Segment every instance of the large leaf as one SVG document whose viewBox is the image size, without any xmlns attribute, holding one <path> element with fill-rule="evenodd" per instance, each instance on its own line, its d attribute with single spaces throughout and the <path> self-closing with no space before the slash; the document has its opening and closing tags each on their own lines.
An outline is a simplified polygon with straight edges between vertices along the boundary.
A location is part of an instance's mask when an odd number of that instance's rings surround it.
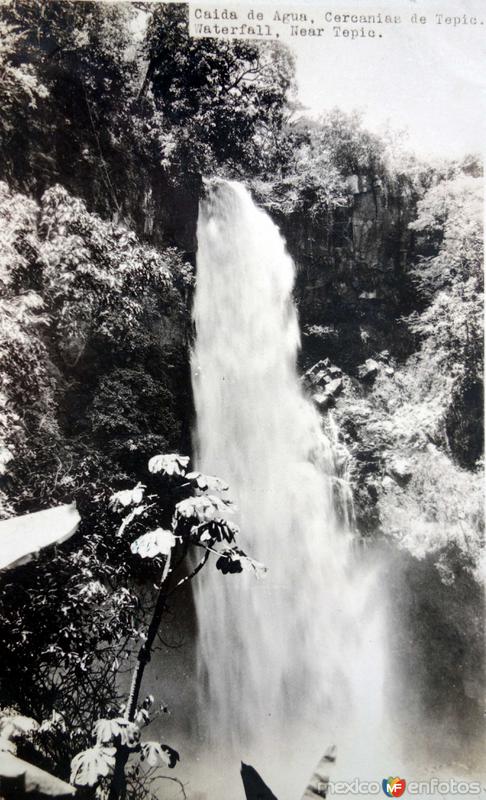
<svg viewBox="0 0 486 800">
<path fill-rule="evenodd" d="M 139 555 L 143 558 L 153 558 L 159 555 L 168 556 L 171 550 L 176 543 L 176 538 L 172 532 L 158 527 L 156 530 L 145 534 L 134 541 L 131 545 L 131 552 Z"/>
<path fill-rule="evenodd" d="M 130 749 L 136 749 L 140 742 L 141 733 L 138 725 L 123 718 L 118 718 L 116 721 L 118 722 L 120 734 L 120 743 L 124 746 Z"/>
<path fill-rule="evenodd" d="M 178 752 L 166 745 L 160 744 L 154 741 L 150 741 L 142 743 L 141 748 L 141 760 L 146 760 L 150 767 L 154 767 L 159 764 L 163 764 L 172 769 L 180 759 Z"/>
<path fill-rule="evenodd" d="M 216 476 L 206 475 L 200 472 L 195 471 L 186 474 L 186 478 L 192 482 L 200 490 L 205 492 L 207 490 L 219 492 L 226 492 L 230 487 L 222 480 Z"/>
<path fill-rule="evenodd" d="M 140 730 L 136 724 L 122 717 L 111 719 L 100 719 L 94 724 L 93 733 L 96 738 L 97 745 L 104 745 L 114 743 L 123 745 L 131 749 L 135 749 L 138 745 L 140 741 Z"/>
<path fill-rule="evenodd" d="M 130 506 L 136 506 L 140 504 L 143 498 L 145 487 L 139 482 L 134 488 L 120 491 L 113 494 L 110 500 L 110 507 L 117 511 Z"/>
<path fill-rule="evenodd" d="M 222 551 L 216 563 L 216 568 L 220 570 L 223 574 L 233 574 L 248 571 L 253 573 L 259 579 L 264 578 L 268 570 L 266 566 L 246 555 L 243 551 L 238 548 L 228 548 Z"/>
<path fill-rule="evenodd" d="M 184 476 L 189 462 L 189 457 L 183 456 L 176 454 L 155 455 L 148 461 L 148 468 L 151 473 L 158 473 L 160 472 L 167 475 L 177 475 Z"/>
<path fill-rule="evenodd" d="M 225 541 L 229 543 L 234 542 L 239 533 L 238 526 L 224 519 L 219 518 L 194 526 L 191 530 L 191 539 L 199 544 L 210 546 L 216 542 L 221 542 Z"/>
<path fill-rule="evenodd" d="M 93 786 L 98 782 L 100 778 L 107 776 L 113 769 L 115 765 L 116 747 L 108 747 L 96 746 L 79 753 L 71 760 L 71 782 L 80 786 Z"/>
<path fill-rule="evenodd" d="M 195 517 L 199 522 L 208 522 L 214 520 L 220 513 L 234 513 L 234 507 L 231 501 L 225 500 L 214 495 L 203 495 L 205 496 L 191 497 L 179 502 L 176 506 L 176 514 L 182 517 L 187 518 Z"/>
<path fill-rule="evenodd" d="M 67 729 L 66 724 L 62 715 L 55 710 L 53 710 L 49 719 L 43 720 L 40 726 L 39 731 L 42 733 L 57 732 L 65 733 Z"/>
</svg>

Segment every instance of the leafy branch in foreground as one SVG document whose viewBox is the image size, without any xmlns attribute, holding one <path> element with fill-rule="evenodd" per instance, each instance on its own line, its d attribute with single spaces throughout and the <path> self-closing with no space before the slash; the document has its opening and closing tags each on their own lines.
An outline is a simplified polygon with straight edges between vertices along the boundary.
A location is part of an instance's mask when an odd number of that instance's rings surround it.
<svg viewBox="0 0 486 800">
<path fill-rule="evenodd" d="M 163 527 L 168 509 L 162 506 L 159 494 L 147 494 L 145 485 L 139 483 L 132 489 L 124 489 L 113 494 L 110 500 L 111 510 L 123 515 L 117 536 L 126 539 L 132 553 L 150 561 L 160 569 L 157 585 L 157 599 L 138 654 L 127 701 L 121 716 L 96 721 L 93 728 L 94 746 L 77 754 L 72 761 L 71 781 L 77 786 L 98 787 L 100 796 L 115 800 L 126 797 L 128 778 L 132 782 L 137 780 L 142 766 L 174 768 L 179 759 L 178 753 L 168 745 L 154 741 L 141 741 L 141 728 L 151 723 L 152 696 L 138 704 L 145 667 L 149 663 L 168 598 L 196 576 L 213 554 L 216 558 L 215 565 L 224 574 L 247 570 L 262 578 L 267 568 L 249 557 L 237 544 L 239 528 L 226 518 L 236 510 L 226 493 L 229 487 L 219 478 L 188 470 L 189 458 L 174 454 L 153 456 L 148 463 L 149 472 L 169 484 L 169 503 L 173 504 L 170 528 Z M 170 498 L 175 495 L 184 497 L 175 503 Z M 189 571 L 183 568 L 192 556 Z"/>
</svg>

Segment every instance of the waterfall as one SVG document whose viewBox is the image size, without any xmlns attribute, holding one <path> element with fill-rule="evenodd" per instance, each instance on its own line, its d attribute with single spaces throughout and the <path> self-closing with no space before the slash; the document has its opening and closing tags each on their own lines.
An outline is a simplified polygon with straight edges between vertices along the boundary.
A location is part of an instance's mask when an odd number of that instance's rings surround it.
<svg viewBox="0 0 486 800">
<path fill-rule="evenodd" d="M 256 580 L 251 574 L 223 575 L 208 567 L 196 590 L 201 697 L 200 712 L 203 739 L 216 759 L 247 759 L 262 771 L 280 800 L 299 798 L 315 763 L 329 745 L 336 744 L 346 777 L 365 774 L 380 747 L 380 727 L 384 720 L 385 636 L 374 556 L 361 544 L 338 512 L 336 467 L 333 445 L 323 431 L 321 418 L 303 391 L 295 366 L 300 342 L 298 320 L 293 302 L 294 266 L 277 227 L 240 184 L 216 179 L 207 183 L 198 221 L 197 284 L 194 303 L 196 339 L 191 361 L 197 421 L 195 448 L 198 468 L 227 480 L 238 509 L 237 517 L 243 549 L 268 567 L 266 579 Z M 241 796 L 223 789 L 220 798 Z M 220 796 L 212 789 L 211 800 Z"/>
</svg>

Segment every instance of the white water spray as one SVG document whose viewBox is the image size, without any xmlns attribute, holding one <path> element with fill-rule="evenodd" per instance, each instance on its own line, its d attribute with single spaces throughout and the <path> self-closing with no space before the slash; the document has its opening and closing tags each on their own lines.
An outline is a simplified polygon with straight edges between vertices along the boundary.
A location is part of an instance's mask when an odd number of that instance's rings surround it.
<svg viewBox="0 0 486 800">
<path fill-rule="evenodd" d="M 196 452 L 199 469 L 226 479 L 237 504 L 242 547 L 269 568 L 267 578 L 259 582 L 250 574 L 224 576 L 207 568 L 196 590 L 200 666 L 205 678 L 201 701 L 204 739 L 220 758 L 247 758 L 262 771 L 280 800 L 299 798 L 313 766 L 329 744 L 337 744 L 342 773 L 349 777 L 367 774 L 380 749 L 391 744 L 383 740 L 384 633 L 376 590 L 376 575 L 348 527 L 337 515 L 336 493 L 340 491 L 332 445 L 322 431 L 320 417 L 302 391 L 295 368 L 300 341 L 298 323 L 292 297 L 294 266 L 276 226 L 239 183 L 211 181 L 200 209 L 198 229 L 197 286 L 194 307 L 196 341 L 192 362 L 197 422 Z M 208 797 L 234 798 L 240 794 L 212 789 Z"/>
</svg>

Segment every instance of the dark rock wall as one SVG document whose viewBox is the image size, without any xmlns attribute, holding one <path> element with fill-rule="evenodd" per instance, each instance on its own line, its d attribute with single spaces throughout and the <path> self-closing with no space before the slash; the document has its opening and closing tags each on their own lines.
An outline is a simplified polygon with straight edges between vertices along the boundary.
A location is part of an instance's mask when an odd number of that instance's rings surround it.
<svg viewBox="0 0 486 800">
<path fill-rule="evenodd" d="M 349 181 L 351 192 L 349 205 L 331 209 L 315 217 L 301 211 L 286 216 L 274 215 L 297 266 L 296 297 L 303 333 L 303 358 L 307 366 L 315 360 L 326 356 L 351 373 L 356 374 L 358 365 L 381 350 L 388 349 L 398 357 L 407 356 L 412 343 L 404 337 L 400 318 L 411 310 L 413 302 L 413 289 L 408 279 L 406 266 L 413 254 L 414 238 L 407 225 L 414 218 L 415 198 L 409 186 L 392 189 L 380 182 L 373 184 L 368 177 L 353 176 Z"/>
</svg>

